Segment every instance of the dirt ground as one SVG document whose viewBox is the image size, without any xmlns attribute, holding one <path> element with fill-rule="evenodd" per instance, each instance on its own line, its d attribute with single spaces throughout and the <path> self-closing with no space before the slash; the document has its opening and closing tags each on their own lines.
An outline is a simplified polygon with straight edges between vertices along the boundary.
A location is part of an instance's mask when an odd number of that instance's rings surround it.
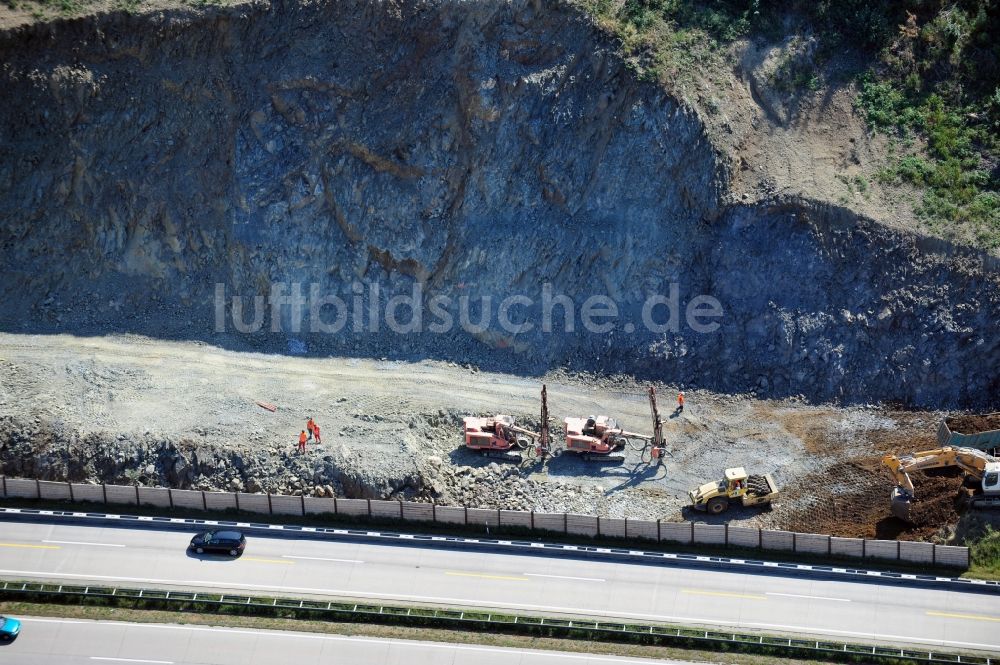
<svg viewBox="0 0 1000 665">
<path fill-rule="evenodd" d="M 966 434 L 972 434 L 994 430 L 1000 430 L 1000 413 L 992 413 L 990 414 L 970 414 L 948 417 L 946 421 L 950 429 L 954 432 Z"/>
<path fill-rule="evenodd" d="M 525 424 L 537 423 L 541 382 L 547 383 L 556 449 L 562 448 L 562 419 L 571 415 L 610 414 L 631 431 L 648 432 L 652 425 L 644 389 L 627 379 L 554 375 L 532 378 L 495 374 L 438 362 L 408 363 L 339 358 L 313 359 L 224 351 L 198 343 L 156 341 L 140 337 L 0 336 L 0 407 L 14 418 L 72 428 L 82 437 L 102 432 L 120 440 L 153 435 L 190 439 L 198 445 L 287 456 L 306 418 L 312 414 L 323 428 L 323 444 L 309 443 L 309 455 L 350 466 L 378 467 L 383 474 L 410 473 L 414 464 L 439 502 L 472 495 L 484 488 L 478 504 L 511 507 L 503 492 L 486 493 L 481 476 L 498 465 L 462 448 L 462 415 L 509 412 Z M 881 468 L 880 456 L 932 447 L 939 414 L 811 405 L 793 401 L 774 402 L 688 390 L 684 414 L 672 413 L 675 394 L 669 386 L 659 386 L 669 452 L 663 465 L 650 466 L 638 450 L 629 450 L 624 465 L 586 463 L 567 453 L 544 463 L 529 459 L 501 470 L 500 484 L 531 483 L 524 507 L 642 518 L 720 520 L 686 508 L 688 489 L 719 476 L 725 467 L 744 466 L 752 473 L 772 473 L 783 494 L 771 510 L 733 509 L 723 517 L 731 523 L 853 536 L 930 539 L 944 533 L 941 528 L 958 520 L 954 502 L 962 480 L 948 477 L 916 478 L 923 521 L 911 528 L 889 516 L 890 479 Z M 275 404 L 274 413 L 259 407 L 257 400 Z"/>
</svg>

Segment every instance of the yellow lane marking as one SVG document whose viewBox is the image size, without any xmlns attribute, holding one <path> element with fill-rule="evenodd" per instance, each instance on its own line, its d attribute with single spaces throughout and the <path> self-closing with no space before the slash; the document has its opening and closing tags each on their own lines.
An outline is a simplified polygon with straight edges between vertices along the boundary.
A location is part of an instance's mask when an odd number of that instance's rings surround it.
<svg viewBox="0 0 1000 665">
<path fill-rule="evenodd" d="M 44 549 L 60 549 L 60 546 L 54 545 L 44 545 L 28 544 L 6 543 L 0 543 L 0 547 L 21 548 Z"/>
<path fill-rule="evenodd" d="M 685 594 L 724 597 L 741 598 L 759 600 L 767 600 L 767 597 L 763 595 L 734 593 L 725 592 L 705 591 L 689 589 L 682 589 L 681 592 Z"/>
<path fill-rule="evenodd" d="M 951 613 L 932 611 L 927 611 L 927 615 L 932 616 L 964 619 L 985 621 L 996 622 L 1000 622 L 1000 617 L 994 617 L 982 615 L 955 613 Z"/>
<path fill-rule="evenodd" d="M 290 565 L 294 565 L 294 561 L 281 560 L 260 558 L 253 557 L 249 557 L 243 556 L 240 560 L 269 563 Z"/>
<path fill-rule="evenodd" d="M 503 580 L 520 581 L 531 581 L 526 577 L 520 577 L 472 573 L 448 571 L 444 574 L 452 576 L 472 577 Z"/>
</svg>

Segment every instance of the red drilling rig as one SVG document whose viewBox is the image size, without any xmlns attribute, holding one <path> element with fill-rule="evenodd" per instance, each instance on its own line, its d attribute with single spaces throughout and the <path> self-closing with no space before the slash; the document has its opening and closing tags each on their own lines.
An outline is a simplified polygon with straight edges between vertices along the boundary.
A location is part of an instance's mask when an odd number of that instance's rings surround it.
<svg viewBox="0 0 1000 665">
<path fill-rule="evenodd" d="M 626 431 L 619 427 L 615 419 L 607 416 L 569 417 L 565 419 L 566 439 L 566 450 L 579 454 L 581 458 L 587 461 L 606 462 L 622 462 L 625 458 L 623 451 L 632 445 L 630 439 L 639 439 L 646 442 L 642 450 L 643 461 L 661 460 L 665 449 L 663 439 L 663 424 L 658 412 L 655 390 L 651 385 L 648 392 L 654 433 L 649 435 Z M 646 450 L 650 451 L 648 459 L 645 455 Z"/>
<path fill-rule="evenodd" d="M 550 443 L 546 388 L 543 384 L 541 395 L 541 409 L 540 432 L 536 432 L 517 425 L 513 416 L 502 414 L 486 417 L 468 416 L 463 419 L 466 448 L 480 452 L 483 456 L 519 464 L 522 460 L 521 450 L 527 450 L 529 455 L 544 457 L 550 453 Z"/>
</svg>

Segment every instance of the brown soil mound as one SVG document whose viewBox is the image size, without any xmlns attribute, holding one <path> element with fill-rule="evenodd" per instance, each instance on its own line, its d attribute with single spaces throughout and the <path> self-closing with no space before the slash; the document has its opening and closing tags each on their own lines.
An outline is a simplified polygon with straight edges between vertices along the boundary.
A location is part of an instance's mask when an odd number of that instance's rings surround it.
<svg viewBox="0 0 1000 665">
<path fill-rule="evenodd" d="M 993 430 L 1000 430 L 1000 412 L 997 413 L 961 415 L 946 418 L 946 422 L 949 428 L 954 432 L 965 434 L 970 434 Z"/>
<path fill-rule="evenodd" d="M 955 522 L 958 518 L 957 503 L 962 484 L 961 477 L 933 476 L 925 476 L 913 479 L 916 490 L 916 497 L 912 502 L 910 508 L 910 519 L 915 528 L 930 527 L 938 528 L 943 525 Z"/>
</svg>

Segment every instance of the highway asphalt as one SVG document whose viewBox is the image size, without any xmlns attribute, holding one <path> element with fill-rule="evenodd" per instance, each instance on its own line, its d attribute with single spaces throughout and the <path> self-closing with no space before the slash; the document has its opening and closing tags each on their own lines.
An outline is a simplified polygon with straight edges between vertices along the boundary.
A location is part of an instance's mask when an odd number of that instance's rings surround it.
<svg viewBox="0 0 1000 665">
<path fill-rule="evenodd" d="M 195 556 L 185 550 L 192 533 L 139 529 L 0 522 L 0 577 L 201 590 L 228 590 L 247 593 L 363 599 L 390 602 L 519 610 L 526 613 L 633 619 L 638 621 L 733 627 L 745 631 L 811 635 L 839 641 L 866 641 L 1000 653 L 1000 595 L 766 574 L 481 552 L 349 542 L 250 537 L 242 558 Z"/>
<path fill-rule="evenodd" d="M 30 617 L 25 619 L 22 635 L 11 644 L 0 643 L 0 664 L 39 665 L 308 665 L 316 663 L 327 665 L 607 665 L 691 665 L 674 661 L 661 661 L 531 650 L 290 632 L 191 626 L 88 621 Z"/>
</svg>

